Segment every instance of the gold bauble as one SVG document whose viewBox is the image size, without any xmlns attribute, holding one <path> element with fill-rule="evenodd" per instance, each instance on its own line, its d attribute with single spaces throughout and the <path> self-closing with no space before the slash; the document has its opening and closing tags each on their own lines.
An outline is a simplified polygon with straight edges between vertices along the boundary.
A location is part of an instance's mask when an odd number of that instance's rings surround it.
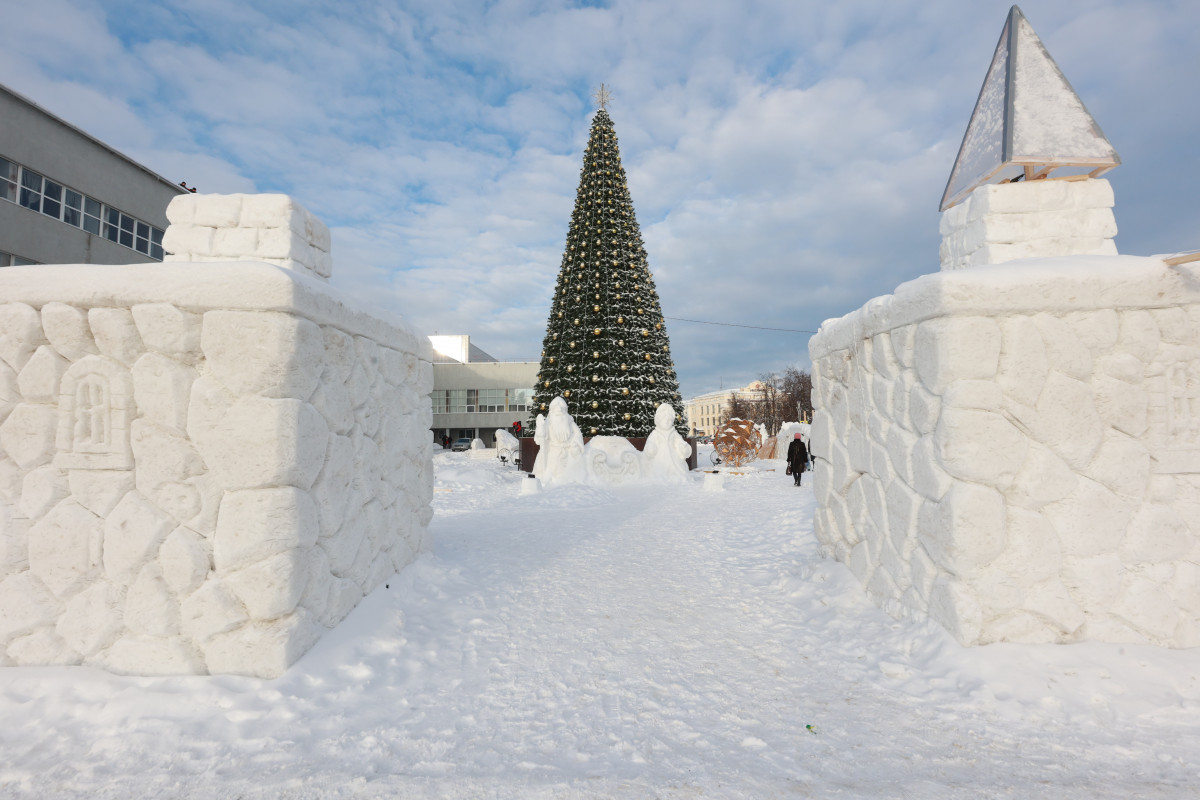
<svg viewBox="0 0 1200 800">
<path fill-rule="evenodd" d="M 543 383 L 544 388 L 549 388 L 550 384 L 551 383 L 547 380 Z"/>
<path fill-rule="evenodd" d="M 590 434 L 594 436 L 597 432 L 597 428 L 595 427 L 591 427 L 590 430 Z"/>
<path fill-rule="evenodd" d="M 599 312 L 600 310 L 600 306 L 598 305 L 594 305 L 593 307 L 593 311 L 595 312 Z M 599 296 L 600 295 L 597 295 L 597 300 Z"/>
<path fill-rule="evenodd" d="M 641 315 L 644 313 L 643 309 L 638 307 L 637 312 L 640 316 Z"/>
<path fill-rule="evenodd" d="M 555 362 L 555 357 L 549 357 L 548 361 L 549 361 L 550 364 L 554 364 Z"/>
<path fill-rule="evenodd" d="M 620 369 L 623 370 L 628 370 L 628 366 L 624 363 L 623 362 L 620 366 Z"/>
<path fill-rule="evenodd" d="M 651 354 L 648 353 L 644 355 L 645 359 L 645 360 L 649 361 L 653 359 L 652 358 Z"/>
<path fill-rule="evenodd" d="M 592 382 L 596 384 L 599 380 L 599 376 L 594 374 L 592 377 Z"/>
<path fill-rule="evenodd" d="M 628 413 L 623 414 L 623 419 L 627 421 L 631 419 L 631 415 Z"/>
<path fill-rule="evenodd" d="M 592 331 L 594 335 L 598 336 L 601 334 L 602 330 L 600 328 L 596 328 Z"/>
<path fill-rule="evenodd" d="M 622 388 L 621 392 L 623 396 L 628 396 L 629 394 L 629 389 L 627 388 Z"/>
<path fill-rule="evenodd" d="M 557 312 L 557 318 L 559 318 L 559 319 L 563 318 L 563 313 L 564 312 L 561 311 Z"/>
<path fill-rule="evenodd" d="M 597 409 L 599 405 L 597 401 L 593 401 L 591 405 L 592 409 Z"/>
<path fill-rule="evenodd" d="M 543 404 L 540 404 L 540 410 L 545 411 L 547 407 L 545 403 L 541 403 Z"/>
<path fill-rule="evenodd" d="M 618 341 L 618 345 L 620 346 L 624 346 L 624 341 L 623 339 L 619 339 Z"/>
<path fill-rule="evenodd" d="M 619 324 L 623 324 L 625 322 L 624 317 L 618 317 L 618 320 L 617 320 Z"/>
<path fill-rule="evenodd" d="M 662 323 L 657 323 L 656 322 L 655 327 L 657 330 L 661 330 L 662 328 Z"/>
<path fill-rule="evenodd" d="M 594 351 L 593 354 L 593 358 L 597 359 L 600 357 L 600 353 L 598 351 Z"/>
<path fill-rule="evenodd" d="M 580 325 L 580 319 L 576 318 L 575 320 L 574 318 L 573 324 L 577 326 Z"/>
<path fill-rule="evenodd" d="M 568 373 L 572 373 L 573 371 L 573 365 L 568 365 L 567 369 Z"/>
<path fill-rule="evenodd" d="M 644 337 L 648 337 L 650 332 L 646 329 L 642 329 L 641 334 Z"/>
<path fill-rule="evenodd" d="M 653 376 L 649 376 L 648 381 L 652 384 L 656 383 L 655 382 L 655 378 Z"/>
<path fill-rule="evenodd" d="M 569 347 L 572 349 L 574 349 L 576 345 L 577 344 L 573 341 L 569 343 Z"/>
</svg>

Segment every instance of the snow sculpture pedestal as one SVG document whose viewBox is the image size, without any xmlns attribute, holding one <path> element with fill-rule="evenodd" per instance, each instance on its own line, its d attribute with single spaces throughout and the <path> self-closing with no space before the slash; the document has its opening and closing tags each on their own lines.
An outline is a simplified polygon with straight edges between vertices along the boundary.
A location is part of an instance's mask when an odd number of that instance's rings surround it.
<svg viewBox="0 0 1200 800">
<path fill-rule="evenodd" d="M 974 190 L 959 204 L 947 209 L 941 216 L 940 231 L 943 237 L 940 251 L 942 271 L 991 264 L 997 264 L 1023 258 L 1077 255 L 1117 255 L 1113 237 L 1118 233 L 1113 209 L 1114 197 L 1110 182 L 1102 179 L 1069 180 L 1047 179 L 1027 182 L 984 185 Z"/>
<path fill-rule="evenodd" d="M 895 615 L 933 618 L 967 646 L 999 641 L 1070 642 L 1088 639 L 1193 648 L 1200 639 L 1200 265 L 1169 267 L 1156 258 L 1077 256 L 1016 262 L 926 275 L 840 319 L 826 321 L 811 342 L 815 411 L 810 446 L 815 462 L 816 534 L 830 553 L 847 564 L 876 602 Z"/>
<path fill-rule="evenodd" d="M 324 227 L 288 198 L 190 195 L 172 202 L 167 242 L 210 243 L 212 252 L 230 254 L 242 242 L 255 258 L 282 253 L 280 267 L 256 262 L 179 262 L 121 266 L 41 265 L 0 270 L 0 274 L 0 444 L 0 665 L 90 664 L 127 674 L 237 673 L 267 677 L 279 676 L 368 592 L 426 548 L 432 486 L 430 442 L 432 370 L 429 343 L 398 321 L 358 309 L 320 280 L 321 260 L 314 255 Z"/>
</svg>

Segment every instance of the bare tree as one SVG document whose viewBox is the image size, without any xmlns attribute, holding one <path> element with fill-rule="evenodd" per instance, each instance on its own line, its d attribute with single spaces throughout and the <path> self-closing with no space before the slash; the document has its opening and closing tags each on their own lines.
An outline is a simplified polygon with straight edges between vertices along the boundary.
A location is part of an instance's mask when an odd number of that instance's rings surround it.
<svg viewBox="0 0 1200 800">
<path fill-rule="evenodd" d="M 734 418 L 745 419 L 753 419 L 753 403 L 735 392 L 730 397 L 719 424 L 722 425 L 729 420 Z"/>
<path fill-rule="evenodd" d="M 799 370 L 793 365 L 784 370 L 782 377 L 782 390 L 792 410 L 792 415 L 788 420 L 797 420 L 797 414 L 811 420 L 813 410 L 811 394 L 812 390 L 812 381 L 810 372 Z"/>
</svg>

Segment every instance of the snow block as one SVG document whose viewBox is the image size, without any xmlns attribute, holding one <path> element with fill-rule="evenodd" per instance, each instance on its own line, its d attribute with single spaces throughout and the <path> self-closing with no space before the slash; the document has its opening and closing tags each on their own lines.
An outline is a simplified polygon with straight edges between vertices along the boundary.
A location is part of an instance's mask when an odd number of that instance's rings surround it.
<svg viewBox="0 0 1200 800">
<path fill-rule="evenodd" d="M 427 339 L 392 317 L 364 310 L 316 278 L 329 275 L 329 234 L 324 225 L 286 196 L 188 196 L 170 205 L 167 264 L 35 266 L 0 270 L 0 436 L 0 664 L 88 664 L 126 674 L 237 673 L 275 677 L 379 583 L 427 549 L 432 494 L 429 428 L 432 351 Z"/>
</svg>

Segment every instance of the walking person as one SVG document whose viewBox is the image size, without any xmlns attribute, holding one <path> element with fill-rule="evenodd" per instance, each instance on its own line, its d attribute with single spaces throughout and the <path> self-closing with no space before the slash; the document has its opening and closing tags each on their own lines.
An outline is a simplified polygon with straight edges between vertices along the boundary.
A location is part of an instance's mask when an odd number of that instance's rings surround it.
<svg viewBox="0 0 1200 800">
<path fill-rule="evenodd" d="M 788 465 L 787 472 L 793 476 L 795 486 L 801 486 L 801 478 L 803 471 L 807 468 L 808 458 L 808 450 L 802 439 L 802 434 L 796 433 L 793 440 L 789 445 L 787 453 L 787 461 Z"/>
</svg>

